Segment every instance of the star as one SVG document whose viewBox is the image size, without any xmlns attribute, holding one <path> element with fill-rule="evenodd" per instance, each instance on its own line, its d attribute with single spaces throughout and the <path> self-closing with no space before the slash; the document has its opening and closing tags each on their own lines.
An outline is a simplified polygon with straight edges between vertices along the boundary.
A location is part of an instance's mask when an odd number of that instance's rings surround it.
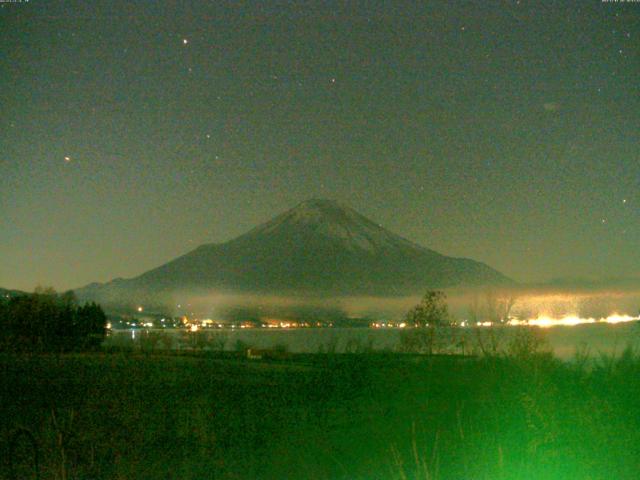
<svg viewBox="0 0 640 480">
<path fill-rule="evenodd" d="M 189 43 L 187 38 L 183 38 L 182 41 L 183 45 L 187 45 Z"/>
</svg>

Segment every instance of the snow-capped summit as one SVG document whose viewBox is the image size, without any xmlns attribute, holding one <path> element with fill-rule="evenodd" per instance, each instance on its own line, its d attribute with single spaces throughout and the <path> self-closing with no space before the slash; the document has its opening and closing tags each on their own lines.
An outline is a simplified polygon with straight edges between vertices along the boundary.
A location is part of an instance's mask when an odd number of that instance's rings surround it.
<svg viewBox="0 0 640 480">
<path fill-rule="evenodd" d="M 265 235 L 283 235 L 296 234 L 291 230 L 309 230 L 310 234 L 322 236 L 332 240 L 342 242 L 344 247 L 351 250 L 364 250 L 372 253 L 391 248 L 419 247 L 390 232 L 347 206 L 335 201 L 322 199 L 312 199 L 301 203 L 294 208 L 276 217 L 270 221 L 252 230 L 248 235 L 254 237 Z"/>
</svg>

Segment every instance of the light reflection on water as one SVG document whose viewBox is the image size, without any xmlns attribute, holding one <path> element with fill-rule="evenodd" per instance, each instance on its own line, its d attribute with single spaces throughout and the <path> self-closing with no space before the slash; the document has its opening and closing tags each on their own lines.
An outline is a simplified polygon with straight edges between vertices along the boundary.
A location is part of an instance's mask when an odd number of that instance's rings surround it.
<svg viewBox="0 0 640 480">
<path fill-rule="evenodd" d="M 360 351 L 369 349 L 394 351 L 399 346 L 402 329 L 332 328 L 265 329 L 253 328 L 251 329 L 235 329 L 213 330 L 209 333 L 214 336 L 223 335 L 225 339 L 224 348 L 228 351 L 236 350 L 239 344 L 266 349 L 284 345 L 289 352 L 306 353 Z M 557 357 L 564 359 L 571 359 L 577 351 L 586 351 L 595 356 L 602 354 L 620 354 L 627 346 L 640 347 L 640 321 L 630 321 L 610 322 L 598 321 L 573 324 L 558 324 L 553 328 L 535 328 L 544 339 Z M 115 330 L 107 340 L 107 345 L 118 345 L 123 346 L 137 344 L 145 338 L 146 330 Z M 173 348 L 188 348 L 192 334 L 182 330 L 156 330 L 164 335 Z M 480 331 L 485 331 L 486 327 L 456 329 L 457 341 L 464 339 L 467 350 L 476 344 Z M 508 343 L 510 337 L 517 329 L 511 326 L 494 327 L 501 337 L 504 344 Z M 442 338 L 451 338 L 453 332 L 442 329 Z"/>
</svg>

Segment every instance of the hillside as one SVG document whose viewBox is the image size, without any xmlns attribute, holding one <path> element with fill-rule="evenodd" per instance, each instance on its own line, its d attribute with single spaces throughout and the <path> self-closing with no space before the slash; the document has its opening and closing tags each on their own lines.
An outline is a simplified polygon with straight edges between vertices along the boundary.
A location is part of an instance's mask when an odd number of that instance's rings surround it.
<svg viewBox="0 0 640 480">
<path fill-rule="evenodd" d="M 316 295 L 402 295 L 421 292 L 428 288 L 443 288 L 462 285 L 509 284 L 510 280 L 499 272 L 482 263 L 470 259 L 449 257 L 409 241 L 387 230 L 348 207 L 329 200 L 309 200 L 242 235 L 226 243 L 202 245 L 182 256 L 131 279 L 119 279 L 103 284 L 92 284 L 77 291 L 80 297 L 111 303 L 115 301 L 171 292 L 204 292 L 213 291 Z"/>
</svg>

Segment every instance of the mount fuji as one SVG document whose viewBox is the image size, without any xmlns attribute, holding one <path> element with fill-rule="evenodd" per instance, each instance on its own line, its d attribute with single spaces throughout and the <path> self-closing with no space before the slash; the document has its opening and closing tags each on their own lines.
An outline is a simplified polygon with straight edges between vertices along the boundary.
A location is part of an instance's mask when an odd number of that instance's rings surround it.
<svg viewBox="0 0 640 480">
<path fill-rule="evenodd" d="M 421 293 L 428 288 L 444 288 L 457 286 L 506 285 L 514 283 L 501 273 L 482 263 L 470 259 L 448 257 L 396 235 L 347 206 L 328 200 L 313 199 L 307 201 L 240 236 L 225 243 L 202 245 L 180 257 L 131 279 L 118 279 L 102 284 L 93 283 L 76 291 L 79 297 L 108 303 L 129 303 L 129 299 L 178 292 L 208 293 L 212 291 L 269 294 L 293 294 L 322 296 L 375 295 L 391 296 Z"/>
</svg>

